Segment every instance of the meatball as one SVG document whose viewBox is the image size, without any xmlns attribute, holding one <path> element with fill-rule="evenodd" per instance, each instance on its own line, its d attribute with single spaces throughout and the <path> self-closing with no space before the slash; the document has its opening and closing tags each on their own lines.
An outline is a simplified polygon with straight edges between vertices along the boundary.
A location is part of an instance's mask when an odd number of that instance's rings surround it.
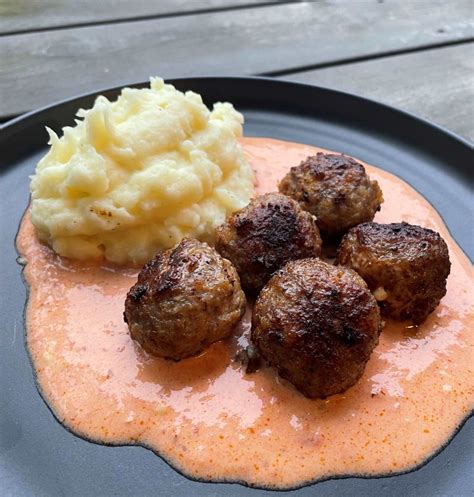
<svg viewBox="0 0 474 497">
<path fill-rule="evenodd" d="M 243 288 L 251 293 L 258 293 L 275 271 L 281 267 L 290 260 L 309 257 L 317 257 L 321 251 L 321 240 L 319 232 L 312 215 L 302 210 L 297 202 L 286 196 L 279 193 L 269 193 L 256 198 L 247 206 L 230 217 L 227 222 L 218 228 L 216 234 L 216 248 L 221 255 L 231 261 L 236 268 L 240 276 Z"/>
<path fill-rule="evenodd" d="M 383 201 L 382 191 L 376 181 L 371 181 L 363 166 L 352 158 L 342 155 L 318 153 L 317 155 L 309 157 L 298 166 L 293 167 L 282 180 L 279 185 L 279 191 L 291 197 L 300 203 L 302 208 L 316 216 L 316 222 L 324 239 L 333 239 L 338 238 L 350 228 L 366 221 L 371 221 Z"/>
<path fill-rule="evenodd" d="M 350 230 L 341 241 L 337 256 L 338 264 L 351 268 L 358 272 L 373 292 L 380 306 L 383 315 L 398 320 L 410 320 L 416 324 L 421 324 L 435 308 L 446 293 L 446 280 L 450 270 L 450 263 L 447 245 L 438 233 L 426 228 L 405 223 L 381 224 L 371 222 L 362 224 Z"/>
<path fill-rule="evenodd" d="M 155 258 L 145 265 L 139 274 L 137 283 L 128 292 L 125 303 L 124 319 L 128 324 L 131 336 L 135 340 L 139 342 L 146 351 L 154 355 L 177 361 L 184 358 L 198 354 L 214 342 L 227 337 L 245 312 L 246 300 L 240 285 L 238 274 L 230 262 L 224 259 L 213 249 L 206 244 L 190 239 L 185 239 L 173 248 L 158 254 Z"/>
<path fill-rule="evenodd" d="M 372 351 L 377 344 L 381 326 L 380 313 L 375 299 L 362 279 L 353 271 L 333 266 L 318 259 L 303 259 L 290 262 L 273 276 L 259 295 L 252 316 L 252 340 L 265 360 L 278 371 L 279 375 L 290 382 L 308 398 L 321 398 L 342 392 L 356 383 L 361 376 Z"/>
</svg>

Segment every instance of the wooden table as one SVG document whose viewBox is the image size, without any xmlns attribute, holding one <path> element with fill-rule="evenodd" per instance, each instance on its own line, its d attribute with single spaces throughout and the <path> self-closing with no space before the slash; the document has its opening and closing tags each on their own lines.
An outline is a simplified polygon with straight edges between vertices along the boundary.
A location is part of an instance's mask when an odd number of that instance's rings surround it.
<svg viewBox="0 0 474 497">
<path fill-rule="evenodd" d="M 62 99 L 103 88 L 146 80 L 151 74 L 167 78 L 185 76 L 221 75 L 265 75 L 340 89 L 388 103 L 430 119 L 474 141 L 474 39 L 474 0 L 341 1 L 186 0 L 0 0 L 0 121 Z"/>
</svg>

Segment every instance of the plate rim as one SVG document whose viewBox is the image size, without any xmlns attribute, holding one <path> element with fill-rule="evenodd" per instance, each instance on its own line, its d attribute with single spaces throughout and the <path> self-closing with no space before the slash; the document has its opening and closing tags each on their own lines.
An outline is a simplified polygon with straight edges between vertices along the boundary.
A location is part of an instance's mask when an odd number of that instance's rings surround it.
<svg viewBox="0 0 474 497">
<path fill-rule="evenodd" d="M 417 114 L 391 105 L 377 99 L 368 98 L 357 93 L 349 92 L 336 89 L 330 87 L 298 82 L 287 79 L 277 79 L 269 77 L 257 76 L 194 76 L 189 77 L 184 77 L 164 79 L 165 83 L 174 85 L 187 81 L 197 81 L 210 80 L 215 82 L 224 80 L 237 83 L 245 81 L 248 82 L 263 82 L 267 84 L 272 84 L 283 87 L 294 86 L 309 89 L 314 89 L 358 100 L 362 103 L 378 106 L 380 109 L 404 116 L 415 121 L 420 125 L 431 128 L 445 135 L 461 145 L 465 146 L 471 150 L 474 150 L 474 142 L 445 127 Z M 65 104 L 81 99 L 100 95 L 107 92 L 115 92 L 127 87 L 134 88 L 146 87 L 149 83 L 149 80 L 109 87 L 105 87 L 98 90 L 83 93 L 70 97 L 58 100 L 17 116 L 5 122 L 0 124 L 0 132 L 9 131 L 25 121 L 38 116 L 43 113 L 50 111 Z"/>
</svg>

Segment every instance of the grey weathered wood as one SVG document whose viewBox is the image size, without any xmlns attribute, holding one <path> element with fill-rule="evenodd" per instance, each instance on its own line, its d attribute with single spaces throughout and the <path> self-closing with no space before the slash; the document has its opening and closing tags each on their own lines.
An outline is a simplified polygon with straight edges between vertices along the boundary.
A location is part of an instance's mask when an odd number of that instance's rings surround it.
<svg viewBox="0 0 474 497">
<path fill-rule="evenodd" d="M 294 81 L 329 87 L 354 93 L 392 105 L 426 118 L 474 141 L 474 42 L 457 46 L 429 50 L 403 55 L 300 73 L 285 77 Z"/>
<path fill-rule="evenodd" d="M 3 59 L 0 68 L 0 116 L 14 115 L 80 93 L 147 79 L 151 74 L 167 77 L 209 75 L 252 74 L 330 62 L 353 57 L 368 56 L 382 52 L 408 49 L 446 41 L 459 40 L 472 34 L 471 0 L 451 2 L 440 0 L 392 3 L 368 2 L 347 2 L 301 3 L 217 13 L 142 21 L 1 37 L 0 50 Z"/>
<path fill-rule="evenodd" d="M 0 0 L 0 33 L 9 33 L 39 29 L 45 29 L 71 25 L 102 22 L 120 19 L 129 19 L 175 13 L 191 12 L 201 10 L 269 3 L 264 0 Z"/>
</svg>

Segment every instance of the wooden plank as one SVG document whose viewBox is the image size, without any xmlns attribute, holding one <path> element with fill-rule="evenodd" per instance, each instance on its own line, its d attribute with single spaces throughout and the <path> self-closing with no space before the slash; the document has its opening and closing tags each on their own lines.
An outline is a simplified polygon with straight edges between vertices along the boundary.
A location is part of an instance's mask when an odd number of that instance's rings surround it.
<svg viewBox="0 0 474 497">
<path fill-rule="evenodd" d="M 365 2 L 348 2 L 301 3 L 217 13 L 142 21 L 1 37 L 0 48 L 4 61 L 0 66 L 0 116 L 11 116 L 68 97 L 106 87 L 146 80 L 151 74 L 169 77 L 208 75 L 252 74 L 322 63 L 353 57 L 370 56 L 381 52 L 410 49 L 435 43 L 463 39 L 472 33 L 471 0 L 457 0 L 454 5 L 442 0 L 397 3 L 395 7 L 391 3 Z"/>
<path fill-rule="evenodd" d="M 389 104 L 429 119 L 469 139 L 474 141 L 474 43 L 460 45 L 397 56 L 300 73 L 285 77 L 287 79 L 337 89 L 357 94 Z"/>
<path fill-rule="evenodd" d="M 124 0 L 1 0 L 0 5 L 0 33 L 5 34 L 41 29 L 46 29 L 74 25 L 113 21 L 121 19 L 134 19 L 143 17 L 165 15 L 199 11 L 213 9 L 230 8 L 238 6 L 252 6 L 269 2 L 264 0 Z"/>
</svg>

